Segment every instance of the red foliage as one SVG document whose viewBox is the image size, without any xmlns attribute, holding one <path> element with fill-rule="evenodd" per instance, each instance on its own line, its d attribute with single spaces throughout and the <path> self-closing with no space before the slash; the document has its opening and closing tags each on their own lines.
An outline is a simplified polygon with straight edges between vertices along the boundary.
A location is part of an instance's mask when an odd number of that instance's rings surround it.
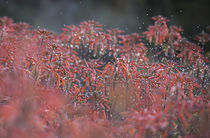
<svg viewBox="0 0 210 138">
<path fill-rule="evenodd" d="M 0 133 L 1 137 L 47 137 L 51 138 L 56 137 L 85 137 L 89 138 L 104 137 L 176 137 L 180 136 L 187 137 L 208 137 L 209 93 L 208 73 L 209 71 L 208 61 L 204 56 L 199 45 L 189 41 L 181 35 L 182 29 L 175 26 L 167 26 L 168 20 L 160 15 L 152 19 L 156 22 L 153 26 L 149 26 L 148 30 L 141 35 L 137 34 L 124 34 L 124 32 L 116 29 L 108 30 L 103 30 L 102 25 L 93 21 L 82 22 L 79 26 L 64 26 L 62 34 L 58 35 L 43 29 L 34 29 L 29 25 L 25 23 L 14 23 L 11 19 L 4 17 L 0 19 Z M 205 32 L 195 37 L 203 46 L 209 40 Z M 156 62 L 150 61 L 146 54 L 156 54 L 160 60 Z M 155 51 L 145 45 L 147 39 L 151 44 L 151 46 L 160 48 Z"/>
</svg>

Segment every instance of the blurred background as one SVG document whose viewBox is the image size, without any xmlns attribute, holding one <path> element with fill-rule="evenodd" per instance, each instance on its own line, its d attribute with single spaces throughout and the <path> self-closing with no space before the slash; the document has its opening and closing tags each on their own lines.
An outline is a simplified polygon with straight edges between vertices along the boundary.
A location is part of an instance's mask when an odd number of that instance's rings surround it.
<svg viewBox="0 0 210 138">
<path fill-rule="evenodd" d="M 39 26 L 58 33 L 60 32 L 63 25 L 78 24 L 82 21 L 89 20 L 95 20 L 104 25 L 108 28 L 118 28 L 124 30 L 129 33 L 134 32 L 141 33 L 139 32 L 145 31 L 146 27 L 152 23 L 151 17 L 160 14 L 167 17 L 171 20 L 170 24 L 174 24 L 183 28 L 185 32 L 185 36 L 190 37 L 197 33 L 201 32 L 206 26 L 210 25 L 209 14 L 210 16 L 210 0 L 0 0 L 0 16 L 7 16 L 13 18 L 17 22 L 27 22 L 35 27 Z"/>
</svg>

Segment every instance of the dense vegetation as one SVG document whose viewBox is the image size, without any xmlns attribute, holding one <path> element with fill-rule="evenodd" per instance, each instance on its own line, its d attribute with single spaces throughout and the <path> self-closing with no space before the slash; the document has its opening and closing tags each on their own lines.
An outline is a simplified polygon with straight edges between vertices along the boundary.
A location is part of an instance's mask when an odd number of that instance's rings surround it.
<svg viewBox="0 0 210 138">
<path fill-rule="evenodd" d="M 206 29 L 207 33 L 203 32 L 197 35 L 193 43 L 182 36 L 182 29 L 175 26 L 168 26 L 168 20 L 160 15 L 152 18 L 155 24 L 148 27 L 147 31 L 142 34 L 126 34 L 122 31 L 116 29 L 104 30 L 102 25 L 93 21 L 87 21 L 83 22 L 78 26 L 72 25 L 64 27 L 60 35 L 48 31 L 43 29 L 34 29 L 29 25 L 25 23 L 13 23 L 12 19 L 6 17 L 0 18 L 0 133 L 1 137 L 8 137 L 23 138 L 34 137 L 65 138 L 69 137 L 76 138 L 90 138 L 117 137 L 121 138 L 162 137 L 208 137 L 209 119 L 209 62 L 204 55 L 204 48 L 209 40 L 208 28 Z"/>
</svg>

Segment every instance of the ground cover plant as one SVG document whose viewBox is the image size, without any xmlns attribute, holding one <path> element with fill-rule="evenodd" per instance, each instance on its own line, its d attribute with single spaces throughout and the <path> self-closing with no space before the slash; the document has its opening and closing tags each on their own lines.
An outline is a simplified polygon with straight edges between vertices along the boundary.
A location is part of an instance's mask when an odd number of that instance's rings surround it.
<svg viewBox="0 0 210 138">
<path fill-rule="evenodd" d="M 183 30 L 176 26 L 168 25 L 169 21 L 167 18 L 160 16 L 152 17 L 154 24 L 149 26 L 147 30 L 141 34 L 136 33 L 128 34 L 120 30 L 115 29 L 105 30 L 101 24 L 94 21 L 86 21 L 77 26 L 73 25 L 63 27 L 61 35 L 42 29 L 34 29 L 29 25 L 25 23 L 14 23 L 11 18 L 4 17 L 0 18 L 0 136 L 3 138 L 26 138 L 30 137 L 69 138 L 104 138 L 108 137 L 121 138 L 162 137 L 209 137 L 209 117 L 209 61 L 204 55 L 204 49 L 208 44 L 210 36 L 209 34 L 210 30 L 209 28 L 197 35 L 194 40 L 189 40 L 181 35 Z"/>
</svg>

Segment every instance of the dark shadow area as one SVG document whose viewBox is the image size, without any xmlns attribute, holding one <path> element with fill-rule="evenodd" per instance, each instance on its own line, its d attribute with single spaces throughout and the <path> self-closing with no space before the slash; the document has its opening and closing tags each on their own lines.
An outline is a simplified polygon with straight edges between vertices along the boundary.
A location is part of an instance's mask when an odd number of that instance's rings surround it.
<svg viewBox="0 0 210 138">
<path fill-rule="evenodd" d="M 187 35 L 193 35 L 199 32 L 203 29 L 210 24 L 209 20 L 209 16 L 210 10 L 209 11 L 210 2 L 207 0 L 141 0 L 0 0 L 0 16 L 7 16 L 11 17 L 16 21 L 28 22 L 34 26 L 39 26 L 53 31 L 60 32 L 61 28 L 64 24 L 79 24 L 79 22 L 86 20 L 96 20 L 110 28 L 119 28 L 128 32 L 140 32 L 144 30 L 151 22 L 151 17 L 160 14 L 167 17 L 175 24 L 182 27 Z"/>
</svg>

